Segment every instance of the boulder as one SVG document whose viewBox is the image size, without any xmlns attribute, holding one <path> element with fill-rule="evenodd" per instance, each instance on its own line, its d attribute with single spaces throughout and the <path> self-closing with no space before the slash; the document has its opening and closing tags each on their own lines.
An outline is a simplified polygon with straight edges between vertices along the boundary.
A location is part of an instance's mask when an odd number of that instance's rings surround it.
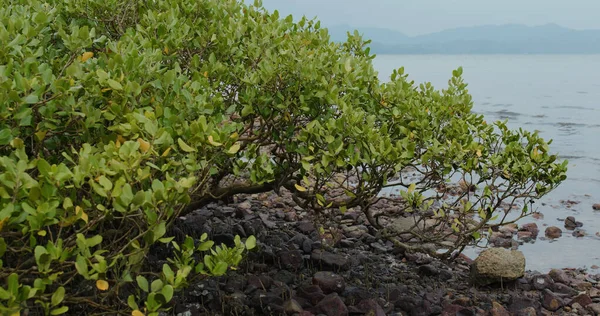
<svg viewBox="0 0 600 316">
<path fill-rule="evenodd" d="M 593 207 L 592 205 L 593 210 L 600 210 L 600 203 L 595 203 L 597 204 L 593 204 Z"/>
<path fill-rule="evenodd" d="M 562 230 L 559 228 L 555 226 L 550 226 L 552 227 L 547 227 L 545 231 L 545 235 L 547 238 L 554 239 L 558 238 L 562 236 Z"/>
<path fill-rule="evenodd" d="M 503 281 L 515 280 L 524 275 L 526 262 L 523 254 L 521 251 L 502 249 L 504 248 L 491 248 L 483 251 L 477 258 L 471 266 L 471 276 L 473 283 L 480 285 L 486 285 Z"/>
</svg>

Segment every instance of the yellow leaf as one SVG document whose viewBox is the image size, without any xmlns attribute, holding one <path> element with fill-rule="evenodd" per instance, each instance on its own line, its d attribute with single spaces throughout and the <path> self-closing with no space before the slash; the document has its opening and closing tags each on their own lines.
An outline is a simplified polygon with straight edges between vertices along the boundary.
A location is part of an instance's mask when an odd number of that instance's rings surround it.
<svg viewBox="0 0 600 316">
<path fill-rule="evenodd" d="M 81 62 L 85 62 L 86 61 L 94 56 L 93 52 L 84 52 L 81 57 Z"/>
<path fill-rule="evenodd" d="M 481 150 L 477 150 L 476 153 L 477 156 L 480 157 L 482 156 L 482 154 Z"/>
<path fill-rule="evenodd" d="M 208 142 L 212 145 L 218 147 L 222 145 L 222 143 L 217 142 L 213 139 L 212 135 L 210 136 L 208 136 Z"/>
<path fill-rule="evenodd" d="M 169 54 L 169 50 L 168 47 L 165 47 L 164 49 L 164 53 L 167 54 Z"/>
<path fill-rule="evenodd" d="M 230 138 L 233 139 L 237 139 L 239 136 L 240 135 L 236 132 L 234 132 L 231 136 L 230 134 Z"/>
<path fill-rule="evenodd" d="M 18 138 L 14 138 L 10 143 L 10 145 L 14 148 L 19 149 L 24 147 L 24 141 L 21 139 L 17 137 Z"/>
<path fill-rule="evenodd" d="M 150 148 L 150 143 L 146 141 L 141 138 L 138 138 L 137 141 L 140 145 L 140 148 L 143 153 L 146 153 Z"/>
<path fill-rule="evenodd" d="M 413 183 L 409 186 L 408 191 L 408 193 L 412 193 L 415 189 L 416 188 L 416 184 L 414 183 Z"/>
<path fill-rule="evenodd" d="M 103 280 L 97 280 L 96 282 L 96 286 L 99 290 L 104 291 L 106 291 L 109 287 L 109 285 L 107 281 Z"/>
<path fill-rule="evenodd" d="M 83 210 L 80 206 L 76 206 L 76 210 L 75 208 L 76 214 L 78 217 L 79 215 L 81 219 L 85 221 L 86 225 L 87 224 L 89 220 L 88 216 Z"/>
<path fill-rule="evenodd" d="M 305 192 L 306 190 L 307 189 L 297 184 L 295 184 L 295 188 L 300 192 Z"/>
<path fill-rule="evenodd" d="M 46 236 L 47 232 L 45 230 L 41 230 L 39 231 L 38 231 L 37 235 L 38 233 L 38 235 L 43 237 Z"/>
<path fill-rule="evenodd" d="M 205 75 L 203 76 L 207 78 L 208 76 L 208 71 L 205 71 L 203 75 Z"/>
<path fill-rule="evenodd" d="M 144 316 L 146 315 L 142 312 L 138 310 L 134 310 L 133 312 L 132 310 L 132 316 Z"/>
<path fill-rule="evenodd" d="M 165 157 L 170 153 L 171 149 L 171 147 L 169 147 L 163 152 L 164 153 L 160 156 Z"/>
<path fill-rule="evenodd" d="M 233 144 L 229 149 L 228 152 L 230 154 L 236 154 L 240 149 L 240 144 L 238 143 Z"/>
<path fill-rule="evenodd" d="M 43 141 L 47 133 L 47 131 L 39 131 L 35 133 L 36 137 L 39 141 Z"/>
<path fill-rule="evenodd" d="M 119 142 L 121 144 L 125 143 L 125 141 L 126 141 L 124 137 L 120 135 L 118 135 L 117 138 L 117 142 Z"/>
<path fill-rule="evenodd" d="M 3 226 L 7 223 L 9 218 L 6 218 L 0 221 L 0 231 L 2 230 Z"/>
</svg>

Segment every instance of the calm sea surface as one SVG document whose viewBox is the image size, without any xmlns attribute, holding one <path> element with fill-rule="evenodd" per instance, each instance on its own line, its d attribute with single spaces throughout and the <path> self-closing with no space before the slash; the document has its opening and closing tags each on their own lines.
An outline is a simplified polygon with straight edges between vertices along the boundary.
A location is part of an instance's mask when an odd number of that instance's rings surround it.
<svg viewBox="0 0 600 316">
<path fill-rule="evenodd" d="M 414 83 L 430 82 L 437 88 L 445 88 L 453 70 L 460 66 L 464 69 L 463 76 L 474 99 L 474 111 L 485 115 L 488 121 L 509 119 L 508 125 L 513 128 L 523 127 L 529 130 L 538 130 L 546 140 L 553 139 L 551 150 L 569 161 L 568 179 L 558 188 L 542 200 L 546 205 L 536 204 L 544 219 L 525 218 L 521 223 L 536 222 L 540 229 L 540 236 L 544 235 L 545 226 L 557 226 L 563 228 L 563 237 L 553 241 L 539 239 L 532 244 L 525 244 L 518 248 L 524 252 L 527 260 L 527 269 L 544 272 L 551 268 L 600 266 L 600 239 L 596 234 L 600 229 L 600 212 L 592 210 L 592 204 L 600 202 L 600 55 L 474 55 L 456 56 L 434 55 L 379 55 L 373 62 L 382 80 L 388 80 L 392 70 L 403 66 Z M 564 229 L 562 219 L 569 215 L 584 223 L 583 229 L 588 233 L 586 237 L 576 238 Z M 581 202 L 568 209 L 560 200 L 571 200 Z M 479 250 L 470 249 L 467 254 L 474 258 Z"/>
</svg>

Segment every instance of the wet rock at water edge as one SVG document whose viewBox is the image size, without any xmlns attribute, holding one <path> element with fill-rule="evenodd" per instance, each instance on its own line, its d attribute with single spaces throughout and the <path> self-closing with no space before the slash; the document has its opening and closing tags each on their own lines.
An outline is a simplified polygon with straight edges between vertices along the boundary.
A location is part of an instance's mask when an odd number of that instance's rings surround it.
<svg viewBox="0 0 600 316">
<path fill-rule="evenodd" d="M 560 238 L 562 235 L 562 230 L 559 228 L 555 226 L 549 226 L 551 227 L 547 227 L 545 231 L 545 236 L 548 238 L 553 239 Z"/>
<path fill-rule="evenodd" d="M 593 210 L 598 210 L 596 211 L 600 210 L 600 203 L 595 203 L 597 204 L 593 204 L 593 207 L 592 205 Z"/>
<path fill-rule="evenodd" d="M 474 283 L 480 285 L 486 285 L 503 281 L 515 280 L 525 274 L 525 257 L 521 251 L 502 249 L 504 248 L 491 248 L 482 251 L 471 266 L 471 278 Z"/>
<path fill-rule="evenodd" d="M 574 230 L 575 228 L 582 227 L 583 225 L 583 223 L 576 221 L 575 217 L 571 216 L 570 216 L 566 218 L 564 222 L 565 222 L 565 228 L 569 230 Z"/>
</svg>

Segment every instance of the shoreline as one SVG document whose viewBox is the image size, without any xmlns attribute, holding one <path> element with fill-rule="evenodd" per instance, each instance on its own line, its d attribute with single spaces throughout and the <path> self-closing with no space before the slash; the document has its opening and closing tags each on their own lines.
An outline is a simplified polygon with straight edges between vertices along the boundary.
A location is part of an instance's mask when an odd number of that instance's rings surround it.
<svg viewBox="0 0 600 316">
<path fill-rule="evenodd" d="M 483 286 L 474 286 L 470 280 L 471 259 L 462 254 L 455 262 L 447 263 L 419 253 L 403 253 L 394 248 L 392 244 L 371 234 L 362 213 L 349 211 L 343 215 L 335 215 L 335 221 L 320 219 L 324 229 L 314 225 L 315 217 L 295 206 L 291 200 L 272 194 L 241 196 L 231 205 L 211 204 L 179 220 L 173 229 L 180 234 L 201 234 L 206 231 L 215 241 L 229 243 L 237 233 L 242 237 L 256 235 L 259 249 L 250 253 L 238 270 L 219 278 L 208 279 L 192 284 L 186 293 L 177 293 L 172 315 L 329 315 L 580 315 L 598 315 L 600 311 L 600 274 L 593 274 L 581 269 L 563 269 L 544 274 L 528 271 L 518 280 Z M 162 264 L 162 249 L 152 253 L 150 262 L 158 267 Z"/>
</svg>

